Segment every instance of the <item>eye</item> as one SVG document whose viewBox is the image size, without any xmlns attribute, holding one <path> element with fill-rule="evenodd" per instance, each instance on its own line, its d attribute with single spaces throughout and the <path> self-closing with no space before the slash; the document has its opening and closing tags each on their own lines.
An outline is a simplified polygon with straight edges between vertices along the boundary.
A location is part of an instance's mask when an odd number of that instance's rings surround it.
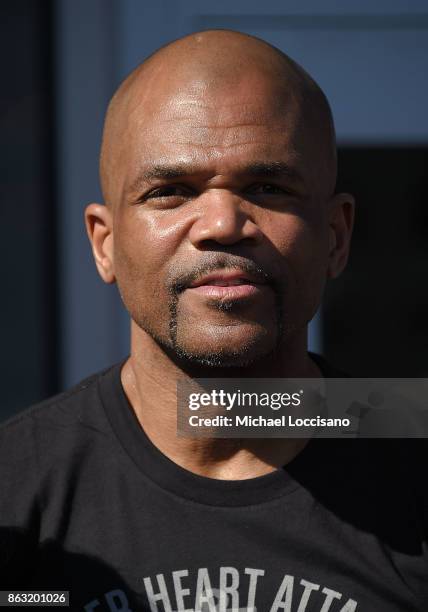
<svg viewBox="0 0 428 612">
<path fill-rule="evenodd" d="M 290 193 L 285 189 L 280 187 L 274 184 L 268 183 L 262 183 L 251 186 L 249 189 L 249 192 L 256 195 L 283 195 Z"/>
<path fill-rule="evenodd" d="M 144 200 L 149 199 L 179 197 L 189 197 L 189 190 L 179 186 L 171 185 L 164 186 L 154 189 L 145 195 Z"/>
<path fill-rule="evenodd" d="M 192 199 L 195 194 L 193 190 L 188 187 L 180 185 L 164 185 L 151 189 L 137 200 L 141 204 L 145 204 L 160 209 L 165 209 L 178 207 Z"/>
</svg>

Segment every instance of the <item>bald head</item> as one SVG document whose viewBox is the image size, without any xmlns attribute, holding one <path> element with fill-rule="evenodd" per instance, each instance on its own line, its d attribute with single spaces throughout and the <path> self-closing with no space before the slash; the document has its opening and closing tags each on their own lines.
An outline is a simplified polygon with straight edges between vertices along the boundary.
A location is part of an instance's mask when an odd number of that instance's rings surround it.
<svg viewBox="0 0 428 612">
<path fill-rule="evenodd" d="M 123 190 L 121 167 L 129 150 L 129 142 L 137 129 L 150 135 L 150 124 L 161 114 L 165 125 L 170 114 L 171 121 L 177 120 L 177 110 L 182 109 L 183 116 L 188 117 L 192 110 L 199 108 L 199 100 L 212 109 L 209 119 L 210 124 L 216 121 L 214 115 L 219 102 L 232 94 L 243 110 L 243 117 L 252 97 L 259 98 L 269 109 L 273 120 L 279 127 L 281 115 L 288 118 L 286 122 L 311 151 L 311 156 L 317 156 L 319 188 L 327 198 L 334 189 L 336 178 L 336 150 L 333 120 L 327 99 L 315 81 L 297 64 L 278 49 L 259 39 L 245 34 L 224 30 L 214 30 L 189 35 L 162 47 L 143 62 L 123 81 L 110 102 L 105 121 L 100 163 L 101 184 L 106 204 L 117 202 Z M 303 149 L 297 155 L 305 155 Z"/>
</svg>

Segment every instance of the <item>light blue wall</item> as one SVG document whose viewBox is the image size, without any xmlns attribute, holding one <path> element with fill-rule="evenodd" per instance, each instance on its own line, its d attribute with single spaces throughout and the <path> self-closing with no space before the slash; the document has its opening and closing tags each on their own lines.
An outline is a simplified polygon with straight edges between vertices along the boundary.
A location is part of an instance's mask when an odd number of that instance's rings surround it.
<svg viewBox="0 0 428 612">
<path fill-rule="evenodd" d="M 119 301 L 114 287 L 104 286 L 97 276 L 83 226 L 83 210 L 86 203 L 100 198 L 97 176 L 97 162 L 103 115 L 108 99 L 121 79 L 146 56 L 161 45 L 186 33 L 210 27 L 227 27 L 258 35 L 281 48 L 305 67 L 321 85 L 332 104 L 339 144 L 419 144 L 428 142 L 428 85 L 426 77 L 428 50 L 428 4 L 421 0 L 346 1 L 284 0 L 279 2 L 252 0 L 239 1 L 221 0 L 165 0 L 154 3 L 136 0 L 58 0 L 57 25 L 58 36 L 57 61 L 59 112 L 58 120 L 59 184 L 58 202 L 62 268 L 63 386 L 68 386 L 88 374 L 120 359 L 128 351 L 128 318 Z M 310 328 L 311 347 L 317 351 L 322 347 L 319 319 Z"/>
</svg>

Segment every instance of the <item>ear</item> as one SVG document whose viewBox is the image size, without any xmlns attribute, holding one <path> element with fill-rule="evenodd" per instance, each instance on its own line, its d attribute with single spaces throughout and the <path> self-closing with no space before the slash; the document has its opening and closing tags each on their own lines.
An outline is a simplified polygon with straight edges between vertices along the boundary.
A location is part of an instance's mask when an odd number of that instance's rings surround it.
<svg viewBox="0 0 428 612">
<path fill-rule="evenodd" d="M 338 193 L 333 196 L 329 203 L 329 247 L 328 278 L 335 278 L 340 275 L 347 263 L 354 220 L 355 200 L 352 195 L 345 193 Z"/>
<path fill-rule="evenodd" d="M 112 213 L 108 206 L 101 204 L 92 203 L 87 206 L 85 210 L 85 221 L 87 233 L 90 240 L 95 261 L 98 271 L 102 279 L 107 283 L 113 283 L 116 279 L 114 273 L 113 240 Z"/>
</svg>

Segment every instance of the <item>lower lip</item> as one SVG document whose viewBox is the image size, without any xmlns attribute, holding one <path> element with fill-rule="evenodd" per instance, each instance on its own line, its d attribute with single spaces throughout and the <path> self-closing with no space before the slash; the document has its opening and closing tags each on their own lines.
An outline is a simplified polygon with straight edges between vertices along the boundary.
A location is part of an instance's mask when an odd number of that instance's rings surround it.
<svg viewBox="0 0 428 612">
<path fill-rule="evenodd" d="M 227 286 L 209 285 L 203 285 L 196 287 L 191 287 L 187 290 L 195 294 L 209 298 L 216 299 L 237 300 L 251 297 L 260 294 L 262 289 L 266 285 L 248 284 L 244 284 L 240 285 L 231 285 Z"/>
</svg>

